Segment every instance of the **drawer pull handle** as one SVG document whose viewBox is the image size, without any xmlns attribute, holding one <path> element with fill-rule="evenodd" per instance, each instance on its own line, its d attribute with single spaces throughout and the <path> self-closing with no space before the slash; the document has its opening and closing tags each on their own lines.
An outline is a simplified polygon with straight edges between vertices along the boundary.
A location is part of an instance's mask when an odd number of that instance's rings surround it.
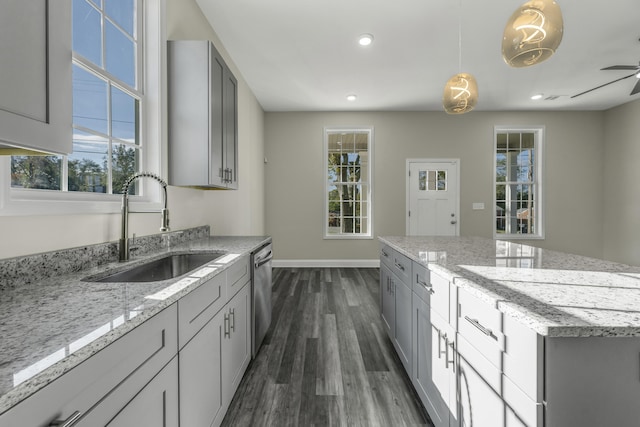
<svg viewBox="0 0 640 427">
<path fill-rule="evenodd" d="M 230 314 L 230 330 L 231 332 L 235 332 L 235 309 L 231 309 Z"/>
<path fill-rule="evenodd" d="M 448 369 L 450 363 L 454 365 L 454 371 L 455 369 L 455 344 L 452 340 L 450 343 L 448 339 L 445 335 L 445 369 Z M 451 347 L 452 351 L 452 355 L 453 357 L 451 361 L 449 359 L 449 347 Z"/>
<path fill-rule="evenodd" d="M 435 291 L 432 286 L 422 281 L 418 278 L 416 280 L 418 284 L 422 285 L 426 290 L 432 294 L 435 294 Z"/>
<path fill-rule="evenodd" d="M 229 315 L 225 313 L 224 316 L 224 337 L 230 337 L 229 323 L 230 323 Z"/>
<path fill-rule="evenodd" d="M 390 257 L 389 256 L 384 250 L 381 250 L 382 255 L 386 258 Z"/>
<path fill-rule="evenodd" d="M 491 329 L 487 328 L 480 324 L 480 323 L 477 319 L 473 319 L 467 316 L 463 317 L 475 327 L 481 331 L 481 332 L 497 341 L 498 337 L 495 335 Z"/>
<path fill-rule="evenodd" d="M 397 268 L 404 272 L 405 270 L 404 266 L 397 262 L 394 263 L 396 267 Z"/>
<path fill-rule="evenodd" d="M 80 419 L 82 415 L 80 411 L 76 411 L 70 415 L 66 420 L 58 421 L 60 420 L 53 421 L 48 425 L 51 427 L 71 427 Z"/>
</svg>

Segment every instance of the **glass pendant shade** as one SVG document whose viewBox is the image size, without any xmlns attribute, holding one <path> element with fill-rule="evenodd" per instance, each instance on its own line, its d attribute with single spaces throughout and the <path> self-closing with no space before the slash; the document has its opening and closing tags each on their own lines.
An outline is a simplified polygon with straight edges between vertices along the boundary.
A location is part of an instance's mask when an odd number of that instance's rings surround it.
<svg viewBox="0 0 640 427">
<path fill-rule="evenodd" d="M 478 91 L 476 79 L 471 74 L 465 73 L 459 73 L 448 80 L 445 86 L 443 97 L 443 106 L 446 113 L 451 114 L 463 114 L 470 111 L 476 106 L 478 99 Z"/>
<path fill-rule="evenodd" d="M 519 68 L 531 66 L 544 61 L 553 55 L 561 42 L 563 34 L 563 21 L 560 8 L 554 0 L 530 0 L 518 8 L 512 15 L 506 25 L 504 32 L 502 44 L 502 56 L 506 63 L 513 67 Z"/>
</svg>

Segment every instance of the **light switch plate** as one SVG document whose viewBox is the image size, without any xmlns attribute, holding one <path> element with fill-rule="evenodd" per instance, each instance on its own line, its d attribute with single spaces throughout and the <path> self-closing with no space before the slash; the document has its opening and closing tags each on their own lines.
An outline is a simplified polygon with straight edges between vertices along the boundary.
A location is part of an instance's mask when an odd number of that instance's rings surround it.
<svg viewBox="0 0 640 427">
<path fill-rule="evenodd" d="M 472 209 L 475 210 L 484 210 L 485 208 L 485 204 L 481 202 L 479 203 L 473 203 L 472 205 Z"/>
</svg>

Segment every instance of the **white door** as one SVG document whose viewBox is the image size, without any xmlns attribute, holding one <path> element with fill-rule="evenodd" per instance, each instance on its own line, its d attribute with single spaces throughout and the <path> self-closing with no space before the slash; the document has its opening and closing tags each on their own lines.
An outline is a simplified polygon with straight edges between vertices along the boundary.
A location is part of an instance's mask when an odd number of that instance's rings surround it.
<svg viewBox="0 0 640 427">
<path fill-rule="evenodd" d="M 458 217 L 459 205 L 459 159 L 448 159 L 444 160 L 407 160 L 408 173 L 407 206 L 408 212 L 407 235 L 455 236 L 459 234 L 459 221 Z"/>
</svg>

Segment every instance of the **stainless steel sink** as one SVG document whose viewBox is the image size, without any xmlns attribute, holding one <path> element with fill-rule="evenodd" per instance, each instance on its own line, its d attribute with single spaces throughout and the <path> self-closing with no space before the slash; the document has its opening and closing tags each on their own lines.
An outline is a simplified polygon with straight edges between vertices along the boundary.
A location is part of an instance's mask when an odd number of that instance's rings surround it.
<svg viewBox="0 0 640 427">
<path fill-rule="evenodd" d="M 163 257 L 104 277 L 98 277 L 94 279 L 87 279 L 88 281 L 97 282 L 152 282 L 165 280 L 175 278 L 185 274 L 217 259 L 225 255 L 225 252 L 207 252 L 205 253 L 194 253 L 174 254 Z"/>
</svg>

